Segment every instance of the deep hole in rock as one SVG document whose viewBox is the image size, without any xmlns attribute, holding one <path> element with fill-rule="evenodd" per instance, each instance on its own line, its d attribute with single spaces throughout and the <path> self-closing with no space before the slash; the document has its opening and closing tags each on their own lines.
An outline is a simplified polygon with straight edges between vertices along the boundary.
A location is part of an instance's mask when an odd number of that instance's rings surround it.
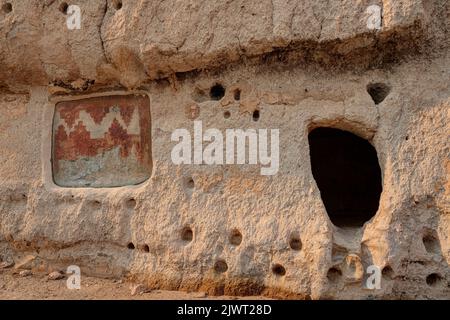
<svg viewBox="0 0 450 320">
<path fill-rule="evenodd" d="M 225 111 L 224 114 L 224 118 L 226 119 L 230 118 L 231 114 L 230 111 Z"/>
<path fill-rule="evenodd" d="M 237 101 L 239 101 L 241 97 L 241 90 L 239 89 L 235 89 L 234 92 L 234 99 Z"/>
<path fill-rule="evenodd" d="M 252 115 L 253 121 L 258 121 L 260 117 L 260 111 L 258 110 L 254 110 L 253 114 Z"/>
<path fill-rule="evenodd" d="M 301 250 L 302 246 L 302 243 L 300 238 L 296 237 L 291 237 L 290 242 L 289 240 L 289 245 L 291 249 L 296 250 Z"/>
<path fill-rule="evenodd" d="M 327 279 L 332 282 L 337 282 L 342 275 L 342 271 L 335 267 L 333 267 L 329 269 L 327 273 Z"/>
<path fill-rule="evenodd" d="M 433 274 L 428 275 L 426 279 L 426 282 L 428 286 L 434 287 L 440 284 L 442 280 L 442 278 L 439 274 L 435 273 L 431 273 Z"/>
<path fill-rule="evenodd" d="M 135 248 L 134 244 L 130 242 L 129 244 L 128 242 L 127 248 L 131 250 L 134 250 Z"/>
<path fill-rule="evenodd" d="M 286 270 L 285 269 L 282 265 L 278 264 L 274 264 L 276 265 L 273 265 L 272 270 L 273 273 L 278 276 L 284 276 L 286 274 Z"/>
<path fill-rule="evenodd" d="M 386 279 L 390 280 L 393 279 L 394 275 L 394 271 L 393 270 L 390 266 L 385 266 L 382 270 L 382 276 Z"/>
<path fill-rule="evenodd" d="M 148 253 L 150 250 L 148 245 L 146 243 L 145 246 L 144 244 L 142 248 L 144 252 Z"/>
<path fill-rule="evenodd" d="M 10 3 L 6 3 L 2 5 L 2 10 L 4 13 L 8 13 L 12 12 L 12 4 Z"/>
<path fill-rule="evenodd" d="M 390 90 L 391 90 L 389 86 L 383 83 L 374 83 L 367 85 L 367 91 L 375 103 L 376 105 L 382 102 L 387 96 L 390 92 Z"/>
<path fill-rule="evenodd" d="M 189 242 L 193 240 L 193 232 L 191 228 L 189 227 L 184 227 L 181 232 L 181 239 L 184 241 Z"/>
<path fill-rule="evenodd" d="M 213 100 L 220 100 L 224 97 L 225 93 L 225 88 L 220 84 L 216 84 L 210 88 L 210 98 Z"/>
<path fill-rule="evenodd" d="M 382 189 L 381 172 L 375 148 L 366 140 L 346 131 L 332 128 L 320 127 L 311 131 L 308 137 L 309 141 L 312 172 L 321 194 L 323 202 L 331 222 L 337 227 L 359 227 L 372 218 L 378 210 L 379 202 Z"/>
<path fill-rule="evenodd" d="M 214 266 L 214 270 L 218 273 L 223 273 L 227 271 L 228 270 L 228 266 L 226 262 L 223 260 L 217 260 Z"/>
<path fill-rule="evenodd" d="M 65 14 L 67 14 L 67 11 L 69 6 L 66 2 L 62 2 L 59 7 L 60 12 L 61 12 Z"/>
<path fill-rule="evenodd" d="M 231 232 L 229 240 L 231 244 L 237 246 L 241 244 L 242 240 L 242 235 L 239 230 L 235 229 Z"/>
</svg>

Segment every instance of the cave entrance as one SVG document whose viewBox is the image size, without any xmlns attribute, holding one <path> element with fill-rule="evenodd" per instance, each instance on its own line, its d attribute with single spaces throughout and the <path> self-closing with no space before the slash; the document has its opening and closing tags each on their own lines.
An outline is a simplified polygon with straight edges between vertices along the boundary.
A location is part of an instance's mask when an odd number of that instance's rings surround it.
<svg viewBox="0 0 450 320">
<path fill-rule="evenodd" d="M 336 227 L 360 227 L 374 216 L 378 209 L 380 196 L 382 189 L 381 172 L 375 148 L 366 140 L 352 133 L 338 129 L 322 127 L 311 130 L 308 137 L 310 149 L 310 157 L 313 176 L 319 188 L 324 205 L 331 221 Z"/>
</svg>

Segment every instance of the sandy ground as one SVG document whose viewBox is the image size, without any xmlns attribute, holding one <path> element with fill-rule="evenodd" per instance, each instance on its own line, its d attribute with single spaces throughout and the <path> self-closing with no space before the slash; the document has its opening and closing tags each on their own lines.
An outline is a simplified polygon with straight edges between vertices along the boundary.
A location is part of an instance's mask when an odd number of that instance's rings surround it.
<svg viewBox="0 0 450 320">
<path fill-rule="evenodd" d="M 135 284 L 119 280 L 103 279 L 88 277 L 81 277 L 81 287 L 79 290 L 73 289 L 68 289 L 66 285 L 67 277 L 60 280 L 48 280 L 47 274 L 33 274 L 26 276 L 22 276 L 12 269 L 0 269 L 0 300 L 27 300 L 31 299 L 46 300 L 58 299 L 79 300 L 103 300 L 107 299 L 146 300 L 178 300 L 189 299 L 193 300 L 216 299 L 234 300 L 245 299 L 267 299 L 264 297 L 240 297 L 220 296 L 210 297 L 201 292 L 194 292 L 190 293 L 177 291 L 153 290 L 149 292 L 133 295 L 131 294 L 132 288 Z"/>
</svg>

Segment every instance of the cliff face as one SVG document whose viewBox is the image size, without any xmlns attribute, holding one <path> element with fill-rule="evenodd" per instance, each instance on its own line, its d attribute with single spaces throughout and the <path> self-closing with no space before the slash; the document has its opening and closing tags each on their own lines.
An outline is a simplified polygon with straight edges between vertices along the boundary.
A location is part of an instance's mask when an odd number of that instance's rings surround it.
<svg viewBox="0 0 450 320">
<path fill-rule="evenodd" d="M 78 264 L 83 274 L 105 277 L 127 276 L 163 289 L 205 290 L 212 294 L 262 294 L 306 298 L 450 298 L 450 269 L 450 124 L 450 3 L 444 0 L 322 1 L 281 0 L 203 1 L 121 1 L 79 0 L 76 4 L 80 10 L 80 29 L 69 29 L 66 21 L 74 17 L 70 1 L 1 1 L 0 21 L 0 262 L 31 258 L 30 269 L 44 271 Z M 254 129 L 260 142 L 265 131 L 273 147 L 274 132 L 279 134 L 279 164 L 269 175 L 261 174 L 270 165 L 262 161 L 260 148 L 255 162 L 242 165 L 226 161 L 226 129 Z M 191 164 L 174 162 L 175 132 L 189 134 L 193 141 Z M 209 128 L 223 135 L 223 160 L 210 165 L 205 157 Z M 202 161 L 196 161 L 195 138 L 203 138 Z M 379 287 L 370 287 L 373 267 L 381 272 Z"/>
</svg>

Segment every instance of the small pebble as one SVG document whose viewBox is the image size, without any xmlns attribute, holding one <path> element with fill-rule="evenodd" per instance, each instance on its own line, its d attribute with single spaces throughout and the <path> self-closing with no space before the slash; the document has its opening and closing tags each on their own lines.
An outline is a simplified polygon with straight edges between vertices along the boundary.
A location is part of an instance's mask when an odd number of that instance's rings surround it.
<svg viewBox="0 0 450 320">
<path fill-rule="evenodd" d="M 33 273 L 29 270 L 23 270 L 19 272 L 19 274 L 21 277 L 25 277 L 33 275 L 31 274 Z"/>
<path fill-rule="evenodd" d="M 55 272 L 51 272 L 48 276 L 48 280 L 59 280 L 65 277 L 64 276 L 63 274 L 62 274 L 58 271 L 53 271 Z"/>
</svg>

